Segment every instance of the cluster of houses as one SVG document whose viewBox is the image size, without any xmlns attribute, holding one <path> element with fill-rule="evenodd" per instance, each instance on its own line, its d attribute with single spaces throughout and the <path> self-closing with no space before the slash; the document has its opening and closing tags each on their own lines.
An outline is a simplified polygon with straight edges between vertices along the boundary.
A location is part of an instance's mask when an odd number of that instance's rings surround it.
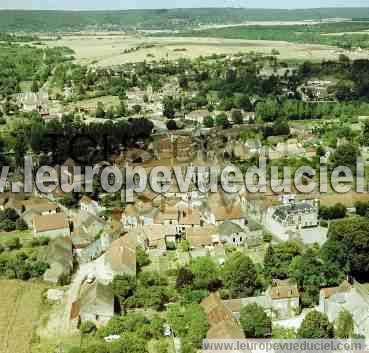
<svg viewBox="0 0 369 353">
<path fill-rule="evenodd" d="M 234 339 L 245 338 L 242 330 L 240 326 L 240 313 L 243 308 L 250 304 L 256 304 L 262 307 L 267 314 L 272 320 L 273 325 L 289 328 L 297 329 L 307 312 L 301 314 L 300 299 L 300 294 L 296 283 L 292 283 L 287 280 L 273 280 L 271 287 L 267 290 L 265 294 L 257 297 L 248 297 L 236 299 L 223 299 L 216 293 L 211 294 L 200 303 L 208 317 L 209 327 L 207 335 L 207 339 Z M 367 337 L 369 333 L 369 291 L 366 286 L 355 282 L 351 284 L 345 280 L 339 287 L 323 288 L 320 292 L 319 303 L 316 309 L 327 315 L 331 322 L 335 322 L 343 309 L 352 314 L 354 334 Z"/>
</svg>

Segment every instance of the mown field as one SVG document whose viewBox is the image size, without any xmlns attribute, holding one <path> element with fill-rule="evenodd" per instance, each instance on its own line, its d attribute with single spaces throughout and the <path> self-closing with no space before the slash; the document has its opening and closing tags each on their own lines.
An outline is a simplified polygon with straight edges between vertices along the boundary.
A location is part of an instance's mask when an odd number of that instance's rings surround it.
<svg viewBox="0 0 369 353">
<path fill-rule="evenodd" d="M 75 52 L 74 56 L 77 62 L 84 64 L 94 63 L 100 66 L 112 66 L 127 63 L 159 60 L 163 59 L 174 60 L 181 58 L 195 58 L 201 56 L 209 56 L 213 54 L 225 54 L 229 55 L 241 52 L 248 52 L 252 51 L 269 54 L 274 49 L 279 52 L 279 58 L 287 60 L 305 60 L 320 61 L 326 59 L 337 59 L 340 53 L 344 53 L 353 59 L 367 57 L 369 56 L 368 52 L 347 51 L 330 46 L 314 44 L 307 44 L 291 43 L 284 41 L 253 40 L 194 37 L 162 37 L 158 38 L 141 36 L 111 35 L 107 33 L 94 36 L 84 35 L 63 36 L 58 40 L 45 40 L 42 44 L 52 47 L 69 47 Z"/>
<path fill-rule="evenodd" d="M 35 331 L 43 312 L 43 301 L 42 297 L 46 287 L 44 284 L 7 280 L 0 280 L 0 353 L 27 353 L 31 352 L 33 342 L 35 338 Z"/>
</svg>

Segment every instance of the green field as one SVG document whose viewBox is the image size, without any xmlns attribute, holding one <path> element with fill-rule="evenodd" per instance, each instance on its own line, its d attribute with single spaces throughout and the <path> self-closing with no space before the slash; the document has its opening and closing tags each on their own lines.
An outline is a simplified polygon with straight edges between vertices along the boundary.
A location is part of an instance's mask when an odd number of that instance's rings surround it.
<svg viewBox="0 0 369 353">
<path fill-rule="evenodd" d="M 0 353 L 27 353 L 31 352 L 31 347 L 35 336 L 35 332 L 43 312 L 43 294 L 47 287 L 43 284 L 17 281 L 1 280 L 0 285 L 1 289 L 0 294 Z"/>
</svg>

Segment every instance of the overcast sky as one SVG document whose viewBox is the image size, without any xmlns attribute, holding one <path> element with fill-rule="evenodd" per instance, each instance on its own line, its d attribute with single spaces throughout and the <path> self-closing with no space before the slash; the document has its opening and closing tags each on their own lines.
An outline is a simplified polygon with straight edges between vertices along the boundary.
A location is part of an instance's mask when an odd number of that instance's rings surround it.
<svg viewBox="0 0 369 353">
<path fill-rule="evenodd" d="M 274 0 L 122 0 L 52 0 L 0 0 L 0 8 L 5 9 L 53 9 L 76 10 L 93 10 L 116 9 L 129 9 L 168 8 L 199 7 L 238 7 L 261 8 L 301 8 L 324 7 L 355 7 L 364 6 L 369 7 L 369 0 L 281 0 L 277 2 Z"/>
</svg>

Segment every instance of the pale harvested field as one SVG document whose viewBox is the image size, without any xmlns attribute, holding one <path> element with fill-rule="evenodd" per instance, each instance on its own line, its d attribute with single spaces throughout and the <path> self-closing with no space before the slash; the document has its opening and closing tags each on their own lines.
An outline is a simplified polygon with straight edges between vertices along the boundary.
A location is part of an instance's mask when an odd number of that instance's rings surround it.
<svg viewBox="0 0 369 353">
<path fill-rule="evenodd" d="M 66 36 L 59 40 L 53 41 L 43 41 L 47 46 L 64 46 L 69 47 L 74 50 L 76 59 L 79 63 L 88 64 L 95 62 L 100 66 L 112 66 L 132 62 L 138 62 L 165 59 L 173 60 L 181 58 L 192 58 L 214 54 L 234 54 L 240 52 L 248 52 L 253 51 L 263 53 L 270 53 L 272 49 L 277 49 L 280 53 L 280 58 L 285 59 L 311 60 L 336 59 L 340 53 L 345 52 L 330 46 L 297 44 L 284 42 L 266 41 L 256 41 L 212 38 L 176 37 L 167 37 L 159 38 L 139 36 L 115 35 L 101 35 L 95 36 Z M 358 58 L 369 57 L 369 51 L 364 52 L 344 53 L 353 58 Z M 136 51 L 129 53 L 122 53 L 127 49 L 134 48 L 141 45 L 149 45 L 154 47 L 148 48 L 142 48 Z"/>
<path fill-rule="evenodd" d="M 0 280 L 0 353 L 27 353 L 31 352 L 32 339 L 36 328 L 39 322 L 42 312 L 42 294 L 46 286 L 28 282 L 4 280 Z"/>
</svg>

